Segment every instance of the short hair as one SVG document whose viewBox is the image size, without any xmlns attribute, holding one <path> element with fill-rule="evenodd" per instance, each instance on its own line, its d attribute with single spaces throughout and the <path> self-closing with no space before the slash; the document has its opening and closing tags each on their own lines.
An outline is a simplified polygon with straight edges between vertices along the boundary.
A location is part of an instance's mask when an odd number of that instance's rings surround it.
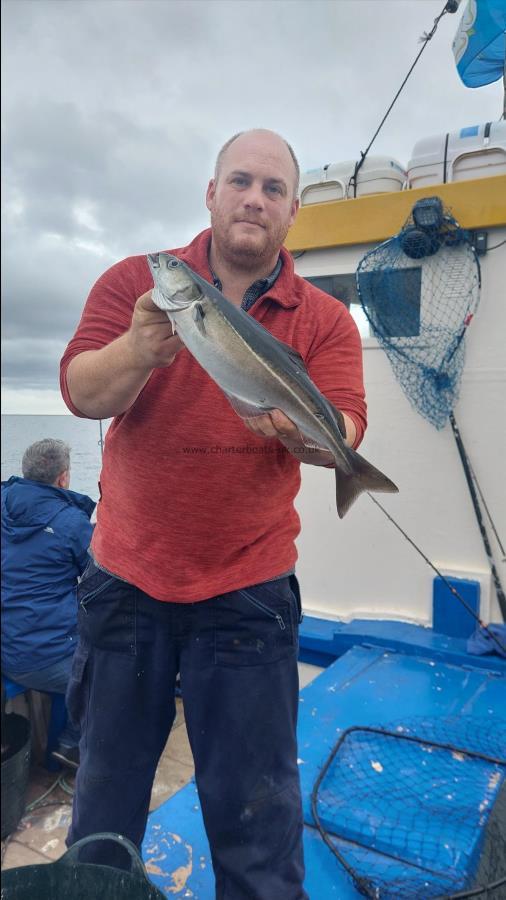
<svg viewBox="0 0 506 900">
<path fill-rule="evenodd" d="M 25 450 L 22 460 L 22 473 L 24 478 L 43 483 L 53 485 L 60 474 L 70 469 L 70 447 L 63 440 L 46 438 L 32 444 Z"/>
<path fill-rule="evenodd" d="M 222 147 L 219 152 L 216 160 L 214 176 L 216 180 L 218 179 L 221 166 L 225 153 L 233 142 L 243 135 L 250 132 L 242 131 L 233 135 Z M 296 177 L 295 196 L 298 196 L 300 176 L 300 167 L 294 151 L 290 144 L 280 135 L 275 132 L 271 132 L 281 139 L 288 149 L 295 167 Z"/>
</svg>

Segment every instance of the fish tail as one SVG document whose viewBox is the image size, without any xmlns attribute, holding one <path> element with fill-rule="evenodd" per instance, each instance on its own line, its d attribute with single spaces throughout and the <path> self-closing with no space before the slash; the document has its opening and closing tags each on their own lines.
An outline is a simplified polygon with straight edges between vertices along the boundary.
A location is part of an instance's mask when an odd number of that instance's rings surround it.
<svg viewBox="0 0 506 900">
<path fill-rule="evenodd" d="M 343 518 L 360 494 L 367 491 L 394 493 L 398 492 L 398 488 L 391 480 L 359 454 L 350 448 L 347 448 L 346 457 L 352 469 L 348 474 L 336 465 L 335 471 L 336 475 L 336 504 L 339 517 Z"/>
</svg>

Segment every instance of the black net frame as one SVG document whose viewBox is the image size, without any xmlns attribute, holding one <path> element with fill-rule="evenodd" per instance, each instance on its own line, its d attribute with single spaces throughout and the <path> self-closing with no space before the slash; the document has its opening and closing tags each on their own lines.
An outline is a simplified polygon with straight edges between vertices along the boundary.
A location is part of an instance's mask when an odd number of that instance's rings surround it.
<svg viewBox="0 0 506 900">
<path fill-rule="evenodd" d="M 475 721 L 468 740 L 459 720 L 457 730 L 459 741 L 438 740 L 412 732 L 422 724 L 415 722 L 395 729 L 371 726 L 353 726 L 344 731 L 334 745 L 315 782 L 311 796 L 311 808 L 315 825 L 326 845 L 349 875 L 360 894 L 373 900 L 463 900 L 468 897 L 477 900 L 506 900 L 506 757 L 504 753 L 504 731 L 489 730 L 490 742 L 486 737 L 480 737 L 480 728 Z M 464 885 L 455 883 L 455 889 L 443 890 L 437 884 L 445 882 L 445 873 L 425 868 L 386 850 L 376 851 L 380 858 L 405 867 L 406 873 L 405 879 L 397 877 L 393 879 L 375 878 L 364 874 L 354 860 L 357 851 L 371 851 L 368 841 L 363 843 L 327 830 L 319 812 L 320 790 L 336 758 L 348 739 L 354 735 L 375 735 L 409 743 L 428 750 L 444 751 L 471 760 L 479 760 L 501 768 L 504 776 L 500 793 L 501 805 L 501 821 L 492 823 L 487 849 L 498 857 L 494 863 L 494 877 L 488 878 L 483 866 L 473 873 L 466 873 L 466 881 L 474 883 Z M 409 875 L 428 876 L 427 888 L 421 894 L 419 886 L 412 888 Z M 434 729 L 436 736 L 452 733 L 452 720 L 440 721 Z M 491 746 L 492 753 L 485 753 L 475 747 Z M 423 731 L 427 730 L 428 722 L 421 725 Z M 451 877 L 446 876 L 446 883 L 451 885 Z M 335 845 L 339 839 L 341 850 Z M 383 802 L 388 805 L 388 797 Z M 483 846 L 487 843 L 484 837 Z"/>
</svg>

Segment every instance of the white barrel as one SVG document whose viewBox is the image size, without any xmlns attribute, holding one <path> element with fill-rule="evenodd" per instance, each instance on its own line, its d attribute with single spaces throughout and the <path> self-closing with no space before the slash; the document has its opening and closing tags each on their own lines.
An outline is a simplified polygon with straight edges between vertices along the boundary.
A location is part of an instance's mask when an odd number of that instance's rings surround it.
<svg viewBox="0 0 506 900">
<path fill-rule="evenodd" d="M 497 175 L 506 174 L 506 120 L 463 128 L 458 131 L 424 138 L 416 143 L 408 167 L 407 187 L 418 188 L 428 185 L 474 179 Z"/>
<path fill-rule="evenodd" d="M 318 203 L 346 199 L 354 196 L 353 185 L 351 181 L 355 170 L 356 160 L 330 164 L 317 169 L 310 170 L 301 175 L 300 186 L 300 198 L 302 206 Z M 356 196 L 360 197 L 365 195 L 403 190 L 407 174 L 402 165 L 397 161 L 388 157 L 377 156 L 366 158 L 358 173 Z"/>
</svg>

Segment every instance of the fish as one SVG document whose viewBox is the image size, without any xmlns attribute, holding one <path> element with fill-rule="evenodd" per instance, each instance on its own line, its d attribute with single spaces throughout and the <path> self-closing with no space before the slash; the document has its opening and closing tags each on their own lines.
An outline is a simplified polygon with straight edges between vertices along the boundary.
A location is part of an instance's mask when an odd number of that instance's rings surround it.
<svg viewBox="0 0 506 900">
<path fill-rule="evenodd" d="M 360 494 L 366 491 L 395 493 L 399 489 L 388 477 L 345 443 L 339 421 L 341 414 L 319 390 L 311 379 L 303 359 L 295 349 L 279 340 L 244 310 L 234 305 L 216 288 L 191 269 L 184 261 L 166 251 L 146 255 L 153 281 L 152 299 L 155 305 L 166 312 L 174 331 L 188 350 L 224 393 L 237 414 L 246 420 L 279 408 L 298 428 L 306 445 L 330 451 L 335 462 L 336 504 L 339 517 L 343 518 Z"/>
</svg>

